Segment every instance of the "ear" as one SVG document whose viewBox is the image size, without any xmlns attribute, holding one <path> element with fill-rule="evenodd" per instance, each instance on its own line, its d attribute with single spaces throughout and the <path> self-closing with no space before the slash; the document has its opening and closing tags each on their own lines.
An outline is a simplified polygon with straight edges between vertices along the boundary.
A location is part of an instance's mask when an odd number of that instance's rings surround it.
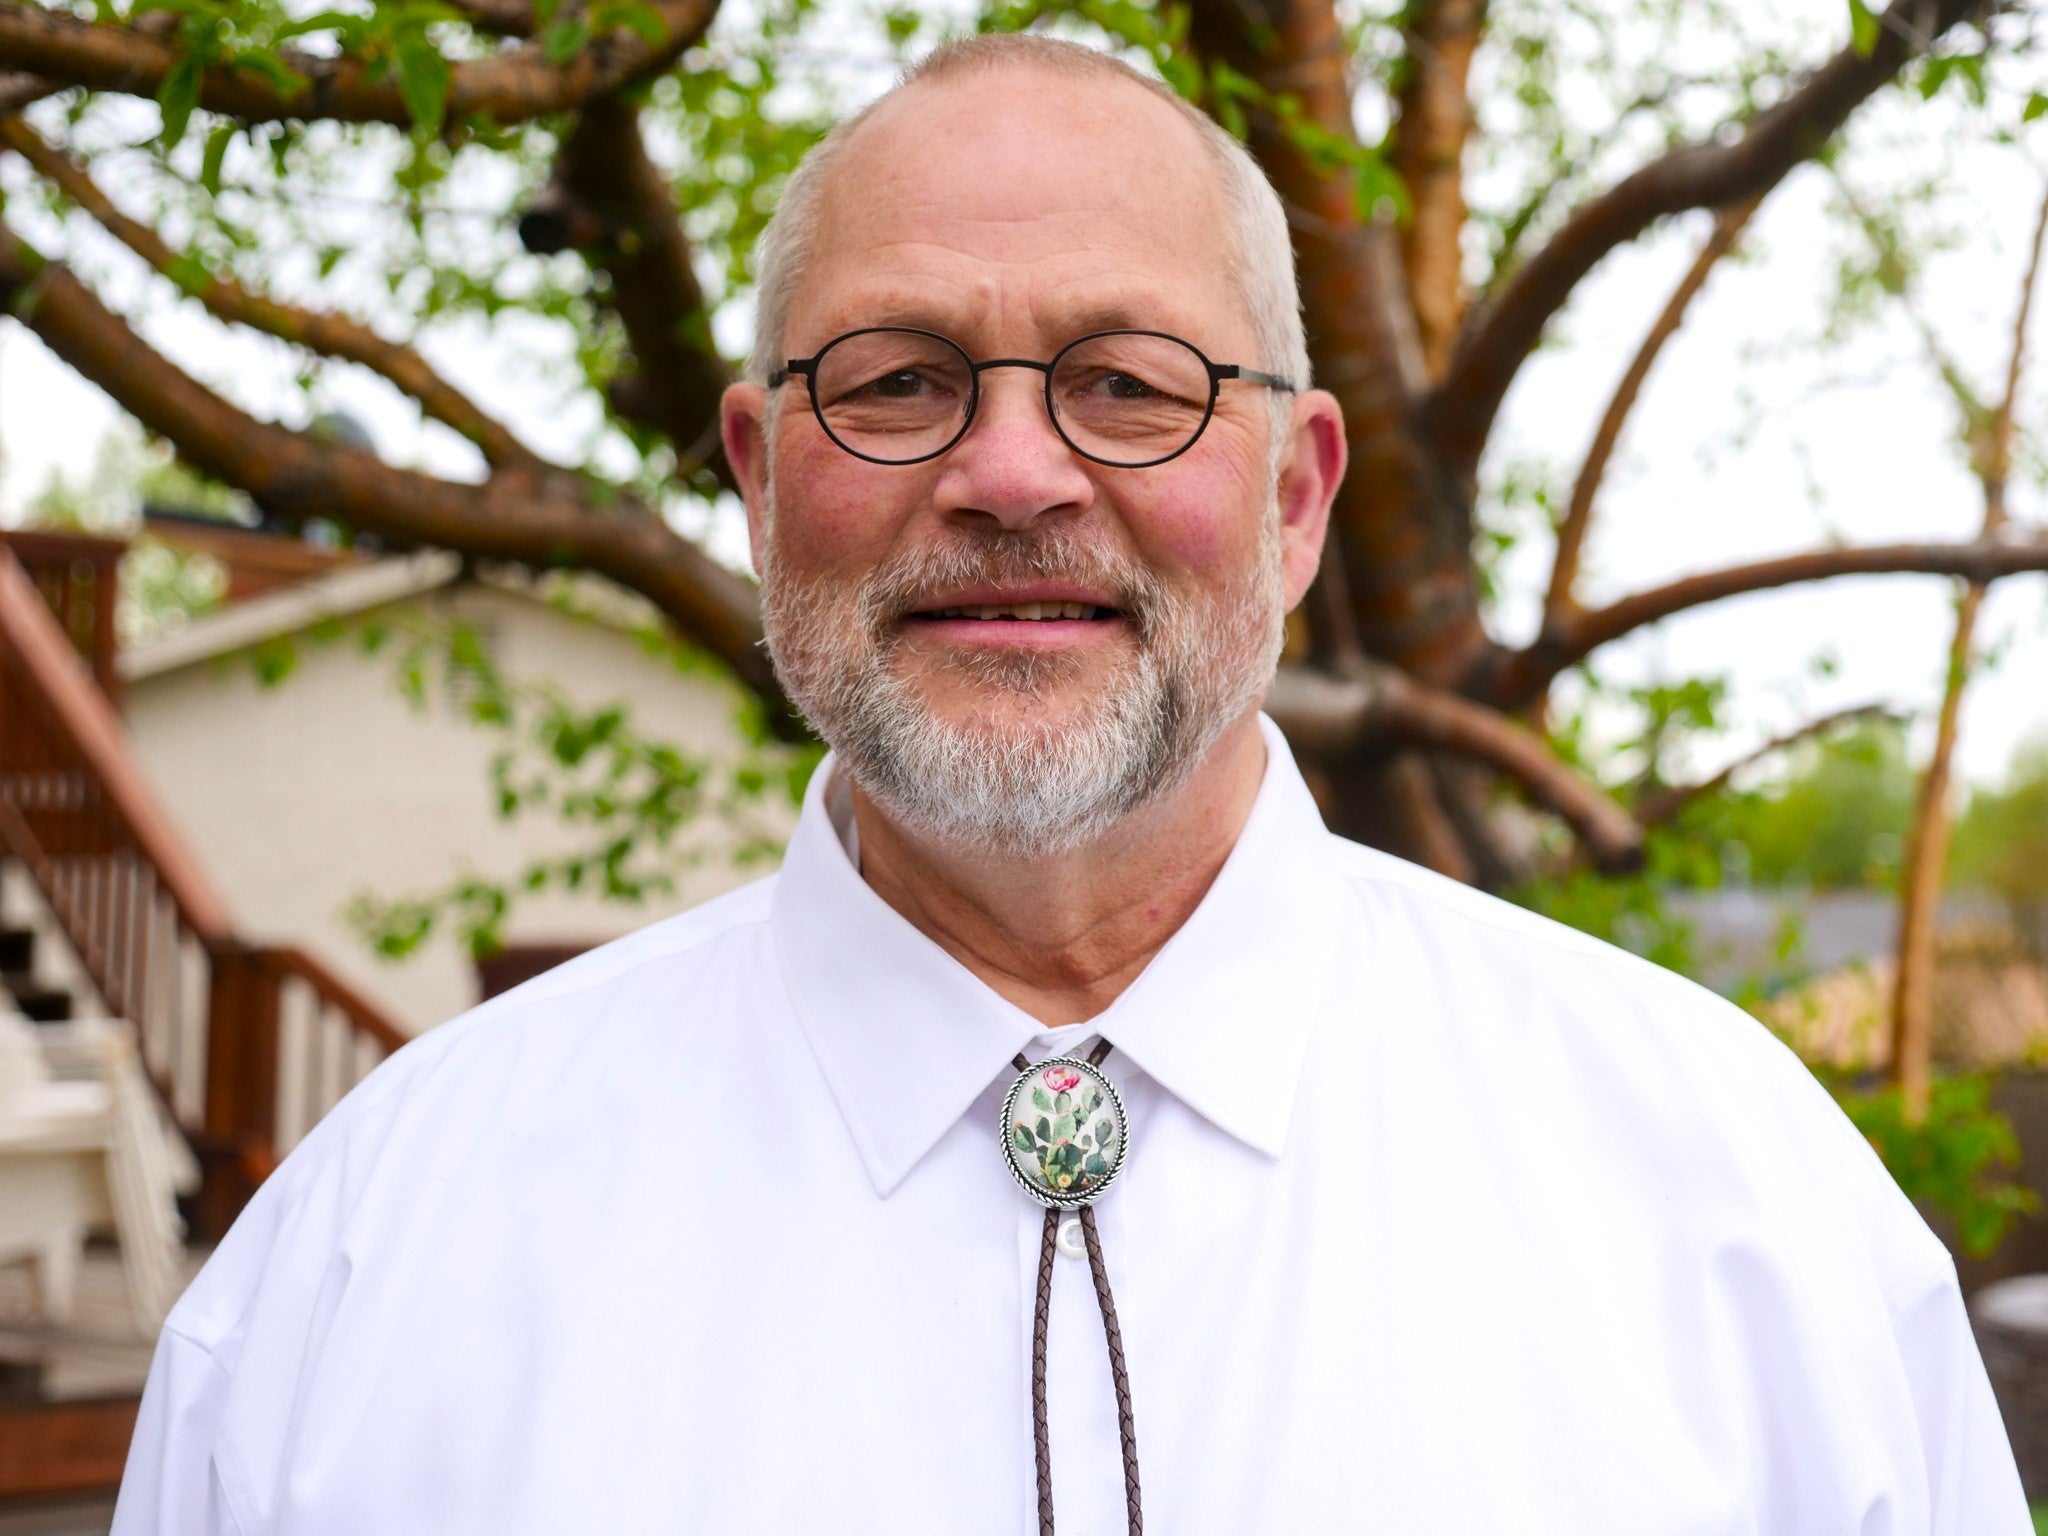
<svg viewBox="0 0 2048 1536">
<path fill-rule="evenodd" d="M 1341 407 L 1327 391 L 1309 390 L 1296 397 L 1288 441 L 1281 456 L 1277 493 L 1279 508 L 1285 602 L 1290 611 L 1301 601 L 1318 571 L 1331 507 L 1349 459 Z"/>
<path fill-rule="evenodd" d="M 766 533 L 764 518 L 767 476 L 766 413 L 773 405 L 768 391 L 757 383 L 741 382 L 729 386 L 721 398 L 721 434 L 723 446 L 746 509 L 754 570 L 762 569 L 762 548 Z"/>
</svg>

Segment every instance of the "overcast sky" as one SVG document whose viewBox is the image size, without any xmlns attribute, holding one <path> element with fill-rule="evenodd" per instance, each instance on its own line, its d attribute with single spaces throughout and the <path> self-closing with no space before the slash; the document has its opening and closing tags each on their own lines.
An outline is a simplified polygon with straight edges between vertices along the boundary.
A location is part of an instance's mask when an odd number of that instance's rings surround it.
<svg viewBox="0 0 2048 1536">
<path fill-rule="evenodd" d="M 1953 445 L 1954 413 L 1900 322 L 1882 327 L 1838 357 L 1796 345 L 1818 326 L 1816 301 L 1840 238 L 1822 213 L 1823 177 L 1810 171 L 1789 182 L 1751 226 L 1748 261 L 1723 265 L 1665 356 L 1627 432 L 1596 522 L 1583 591 L 1592 600 L 1682 574 L 1837 539 L 1855 542 L 1971 537 L 1982 507 Z M 1734 684 L 1735 731 L 1702 767 L 1815 713 L 1872 700 L 1930 707 L 1944 667 L 1953 587 L 1939 578 L 1863 578 L 1721 603 L 1603 652 L 1602 665 L 1618 678 L 1727 672 Z M 1706 229 L 1698 214 L 1609 260 L 1588 284 L 1513 392 L 1488 468 L 1537 457 L 1575 467 L 1616 377 Z M 2002 371 L 2026 240 L 2041 184 L 2014 152 L 1976 154 L 1953 191 L 1967 211 L 1968 241 L 1931 271 L 1925 302 L 1940 331 L 1990 394 Z M 57 468 L 82 475 L 116 410 L 13 323 L 0 323 L 0 518 L 10 520 Z M 1999 778 L 2021 740 L 2048 730 L 2048 579 L 2027 576 L 2003 583 L 1986 608 L 1983 631 L 1999 658 L 1974 687 L 1960 747 L 1963 774 L 1979 783 Z M 516 347 L 473 330 L 439 334 L 427 349 L 445 371 L 544 450 L 573 455 L 601 426 L 589 401 L 570 411 L 523 360 L 565 348 L 565 338 L 529 329 Z M 291 355 L 279 344 L 221 332 L 162 287 L 122 281 L 110 293 L 160 345 L 254 411 L 300 419 Z M 464 476 L 476 472 L 471 451 L 418 421 L 378 382 L 337 371 L 322 393 L 366 421 L 389 457 Z M 1536 540 L 1512 554 L 1505 569 L 1513 593 L 1498 619 L 1506 638 L 1525 638 L 1547 567 L 1548 551 Z M 1760 400 L 1761 431 L 1733 444 L 1745 389 Z M 2012 492 L 2014 514 L 2039 522 L 2041 493 L 2028 483 Z M 2048 373 L 2047 304 L 2036 314 L 2036 378 Z M 720 338 L 735 352 L 744 343 L 745 315 L 724 316 Z M 745 556 L 729 520 L 713 542 L 730 560 Z M 2048 390 L 2035 385 L 2022 420 L 2038 428 Z M 1761 364 L 1750 353 L 1790 343 L 1789 354 Z M 1867 382 L 1824 390 L 1825 379 L 1846 374 Z M 1833 676 L 1814 675 L 1821 655 L 1834 658 Z"/>
</svg>

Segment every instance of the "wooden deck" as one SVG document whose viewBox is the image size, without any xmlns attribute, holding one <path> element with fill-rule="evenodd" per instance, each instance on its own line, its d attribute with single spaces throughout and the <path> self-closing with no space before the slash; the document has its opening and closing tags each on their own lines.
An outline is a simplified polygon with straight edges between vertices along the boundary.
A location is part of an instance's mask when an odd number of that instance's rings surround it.
<svg viewBox="0 0 2048 1536">
<path fill-rule="evenodd" d="M 99 1536 L 105 1532 L 136 1409 L 154 1349 L 154 1340 L 136 1337 L 128 1317 L 118 1254 L 110 1247 L 89 1247 L 80 1276 L 75 1317 L 60 1329 L 36 1318 L 30 1273 L 26 1265 L 0 1266 L 0 1536 Z M 186 1256 L 187 1281 L 204 1261 L 205 1251 L 193 1250 Z"/>
</svg>

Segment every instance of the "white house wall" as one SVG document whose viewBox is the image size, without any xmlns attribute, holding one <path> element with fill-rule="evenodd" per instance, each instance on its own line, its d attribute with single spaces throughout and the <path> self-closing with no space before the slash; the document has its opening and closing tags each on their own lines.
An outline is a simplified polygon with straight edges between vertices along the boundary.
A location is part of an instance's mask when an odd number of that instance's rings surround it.
<svg viewBox="0 0 2048 1536">
<path fill-rule="evenodd" d="M 402 963 L 378 959 L 342 915 L 351 898 L 365 891 L 388 897 L 428 892 L 469 871 L 505 879 L 544 854 L 573 846 L 559 825 L 546 819 L 500 820 L 493 805 L 487 766 L 505 738 L 466 722 L 445 702 L 415 710 L 400 693 L 392 651 L 367 657 L 354 641 L 301 647 L 298 667 L 282 684 L 264 688 L 246 659 L 199 661 L 131 681 L 123 709 L 145 767 L 246 934 L 259 941 L 297 943 L 317 954 L 417 1032 L 459 1013 L 476 1001 L 476 971 L 466 952 L 443 933 Z M 484 586 L 463 584 L 413 599 L 411 606 L 444 616 L 452 608 L 490 634 L 500 669 L 514 680 L 552 680 L 582 706 L 626 701 L 638 730 L 701 754 L 729 757 L 737 751 L 730 693 L 712 680 L 680 675 L 614 628 L 566 617 L 534 599 Z M 709 816 L 699 831 L 715 851 L 680 873 L 676 898 L 635 908 L 553 893 L 521 901 L 506 932 L 514 943 L 600 942 L 757 876 L 725 854 L 733 835 Z M 781 831 L 794 821 L 777 807 L 767 817 Z"/>
</svg>

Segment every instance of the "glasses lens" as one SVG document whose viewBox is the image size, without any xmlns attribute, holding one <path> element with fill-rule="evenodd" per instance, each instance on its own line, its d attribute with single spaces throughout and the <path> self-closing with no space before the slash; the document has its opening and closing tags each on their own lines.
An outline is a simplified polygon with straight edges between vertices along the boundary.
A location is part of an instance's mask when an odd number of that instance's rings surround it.
<svg viewBox="0 0 2048 1536">
<path fill-rule="evenodd" d="M 966 355 L 949 342 L 914 331 L 882 329 L 851 334 L 830 345 L 818 359 L 814 378 L 816 409 L 826 429 L 840 444 L 854 452 L 884 462 L 907 462 L 940 452 L 958 435 L 966 419 L 974 378 Z"/>
<path fill-rule="evenodd" d="M 1091 456 L 1113 464 L 1142 465 L 1177 454 L 1199 435 L 1210 408 L 1213 384 L 1203 358 L 1188 344 L 1171 338 L 1137 333 L 1110 333 L 1084 339 L 1058 358 L 1051 380 L 1051 398 L 1061 426 L 1075 446 Z"/>
</svg>

